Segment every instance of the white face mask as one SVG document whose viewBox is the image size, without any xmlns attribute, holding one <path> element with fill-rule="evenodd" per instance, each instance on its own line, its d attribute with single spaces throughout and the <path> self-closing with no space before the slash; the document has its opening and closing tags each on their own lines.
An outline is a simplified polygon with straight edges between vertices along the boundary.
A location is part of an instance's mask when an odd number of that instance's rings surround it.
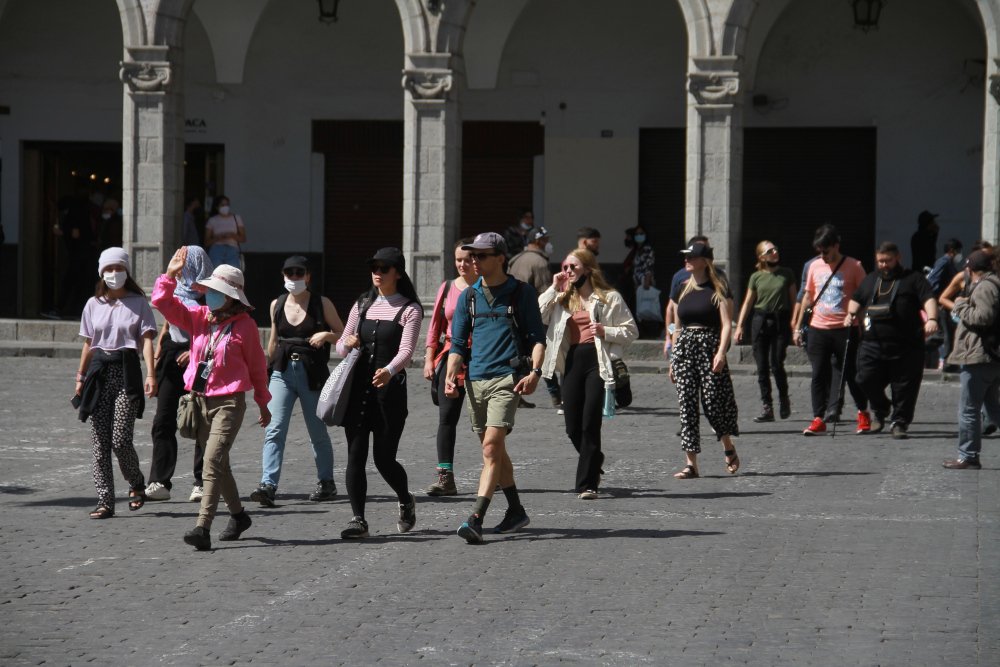
<svg viewBox="0 0 1000 667">
<path fill-rule="evenodd" d="M 306 284 L 304 279 L 300 280 L 292 280 L 285 278 L 284 285 L 285 289 L 292 295 L 297 295 L 306 290 Z"/>
<path fill-rule="evenodd" d="M 102 213 L 102 219 L 107 220 L 109 220 L 112 216 L 113 215 L 109 212 L 106 212 Z"/>
<path fill-rule="evenodd" d="M 230 206 L 226 205 L 222 206 L 220 206 L 218 210 L 221 215 L 228 215 L 230 212 Z"/>
<path fill-rule="evenodd" d="M 544 252 L 546 255 L 550 255 L 553 253 L 554 247 L 552 243 L 551 242 L 547 242 L 544 247 Z"/>
<path fill-rule="evenodd" d="M 127 271 L 116 271 L 112 272 L 103 272 L 103 279 L 108 288 L 114 290 L 124 287 L 127 277 Z"/>
</svg>

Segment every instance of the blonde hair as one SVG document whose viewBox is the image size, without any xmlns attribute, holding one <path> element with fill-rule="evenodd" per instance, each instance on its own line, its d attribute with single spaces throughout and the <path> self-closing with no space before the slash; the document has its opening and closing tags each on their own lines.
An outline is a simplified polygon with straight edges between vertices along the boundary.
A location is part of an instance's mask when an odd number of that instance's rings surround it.
<svg viewBox="0 0 1000 667">
<path fill-rule="evenodd" d="M 767 244 L 774 245 L 773 243 L 768 240 L 762 240 L 757 244 L 755 249 L 757 262 L 756 263 L 756 267 L 758 271 L 762 271 L 766 269 L 767 263 L 763 256 L 764 251 Z"/>
<path fill-rule="evenodd" d="M 595 256 L 590 250 L 578 248 L 569 252 L 567 256 L 574 256 L 588 272 L 592 287 L 594 292 L 601 303 L 607 304 L 607 293 L 614 291 L 603 275 Z M 578 290 L 571 282 L 569 287 L 557 300 L 562 307 L 571 312 L 580 308 L 582 301 Z"/>
<path fill-rule="evenodd" d="M 710 281 L 713 287 L 712 303 L 718 307 L 727 297 L 728 284 L 720 277 L 714 268 L 714 264 L 711 259 L 705 258 L 706 262 L 706 270 Z M 685 287 L 678 298 L 679 303 L 688 293 L 702 289 L 695 281 L 693 273 L 690 278 L 686 281 Z"/>
</svg>

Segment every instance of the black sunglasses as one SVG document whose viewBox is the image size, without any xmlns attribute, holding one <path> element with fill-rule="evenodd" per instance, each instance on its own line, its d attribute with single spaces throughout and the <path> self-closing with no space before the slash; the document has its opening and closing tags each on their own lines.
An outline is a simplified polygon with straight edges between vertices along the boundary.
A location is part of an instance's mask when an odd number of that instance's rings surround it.
<svg viewBox="0 0 1000 667">
<path fill-rule="evenodd" d="M 373 273 L 377 272 L 382 274 L 386 274 L 393 268 L 391 265 L 379 264 L 373 264 L 371 268 L 372 272 Z"/>
<path fill-rule="evenodd" d="M 299 268 L 290 268 L 283 271 L 285 276 L 290 278 L 305 277 L 306 273 L 305 269 Z"/>
<path fill-rule="evenodd" d="M 582 269 L 582 265 L 567 264 L 563 264 L 561 268 L 563 271 L 567 271 L 578 272 Z"/>
<path fill-rule="evenodd" d="M 778 248 L 776 247 L 772 247 L 764 251 L 763 255 L 770 255 L 778 253 Z"/>
<path fill-rule="evenodd" d="M 498 256 L 498 253 L 470 253 L 470 257 L 475 261 L 481 261 L 485 258 L 490 257 L 494 257 Z"/>
</svg>

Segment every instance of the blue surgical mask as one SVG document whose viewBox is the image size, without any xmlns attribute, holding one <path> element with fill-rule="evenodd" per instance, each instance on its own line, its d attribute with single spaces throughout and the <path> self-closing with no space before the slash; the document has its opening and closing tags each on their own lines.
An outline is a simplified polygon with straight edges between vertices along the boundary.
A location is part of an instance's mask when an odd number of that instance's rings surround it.
<svg viewBox="0 0 1000 667">
<path fill-rule="evenodd" d="M 218 291 L 209 289 L 206 294 L 206 305 L 213 311 L 220 309 L 226 304 L 226 295 Z"/>
<path fill-rule="evenodd" d="M 634 236 L 634 241 L 639 244 L 641 244 L 645 243 L 646 239 L 646 235 L 644 234 L 637 234 L 635 235 Z"/>
</svg>

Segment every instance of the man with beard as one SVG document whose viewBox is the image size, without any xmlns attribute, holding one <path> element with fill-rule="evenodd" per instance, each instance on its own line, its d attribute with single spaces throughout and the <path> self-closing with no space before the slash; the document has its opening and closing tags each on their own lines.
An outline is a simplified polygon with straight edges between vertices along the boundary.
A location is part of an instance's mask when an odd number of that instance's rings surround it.
<svg viewBox="0 0 1000 667">
<path fill-rule="evenodd" d="M 869 400 L 876 419 L 870 432 L 878 432 L 883 429 L 887 418 L 891 419 L 891 434 L 894 439 L 905 439 L 913 417 L 923 374 L 924 338 L 938 331 L 937 302 L 929 283 L 922 272 L 902 268 L 900 261 L 900 253 L 896 244 L 884 241 L 876 251 L 877 268 L 864 279 L 849 302 L 843 326 L 853 326 L 858 317 L 863 317 L 862 340 L 858 354 L 856 378 Z M 887 386 L 891 387 L 891 404 L 884 391 Z"/>
</svg>

